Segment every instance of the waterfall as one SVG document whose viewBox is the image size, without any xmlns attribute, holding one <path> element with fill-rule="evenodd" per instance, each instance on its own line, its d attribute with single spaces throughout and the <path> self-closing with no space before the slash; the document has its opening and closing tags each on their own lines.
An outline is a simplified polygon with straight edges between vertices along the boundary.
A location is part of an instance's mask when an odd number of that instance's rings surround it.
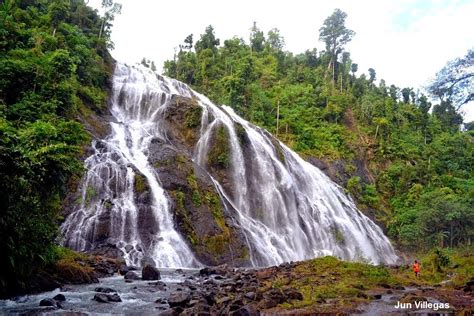
<svg viewBox="0 0 474 316">
<path fill-rule="evenodd" d="M 161 267 L 188 267 L 200 265 L 189 246 L 176 230 L 170 211 L 170 202 L 165 191 L 160 185 L 159 175 L 149 163 L 147 158 L 150 142 L 156 138 L 168 143 L 164 114 L 173 94 L 195 99 L 202 108 L 200 133 L 193 155 L 195 163 L 207 171 L 226 208 L 227 214 L 242 232 L 250 250 L 249 261 L 252 266 L 265 266 L 328 255 L 332 255 L 349 260 L 367 260 L 373 263 L 393 263 L 398 259 L 388 239 L 377 225 L 358 210 L 350 197 L 317 168 L 304 160 L 264 130 L 255 126 L 241 118 L 229 106 L 216 106 L 206 97 L 192 90 L 183 83 L 161 76 L 142 66 L 129 66 L 119 63 L 115 69 L 111 111 L 111 134 L 104 139 L 93 141 L 93 153 L 85 162 L 87 172 L 82 182 L 80 203 L 66 220 L 62 227 L 66 245 L 77 250 L 93 249 L 93 242 L 98 239 L 103 225 L 109 225 L 109 240 L 115 243 L 124 252 L 127 263 L 138 264 L 144 256 L 152 258 Z M 213 145 L 215 134 L 220 129 L 225 129 L 229 147 L 227 173 L 228 179 L 223 183 L 218 172 L 209 167 L 209 153 Z M 140 192 L 133 192 L 137 172 L 142 175 L 151 192 L 148 210 L 136 201 Z M 143 234 L 138 228 L 144 221 L 150 228 L 150 234 Z"/>
</svg>

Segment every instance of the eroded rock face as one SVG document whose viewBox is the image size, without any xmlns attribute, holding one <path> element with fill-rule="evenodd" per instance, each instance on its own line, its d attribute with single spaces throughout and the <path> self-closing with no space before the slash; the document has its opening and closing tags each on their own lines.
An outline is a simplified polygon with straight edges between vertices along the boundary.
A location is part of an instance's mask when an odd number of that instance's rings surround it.
<svg viewBox="0 0 474 316">
<path fill-rule="evenodd" d="M 248 263 L 249 253 L 243 234 L 236 228 L 227 213 L 231 206 L 223 204 L 208 173 L 193 161 L 194 152 L 200 136 L 202 109 L 195 100 L 179 96 L 173 96 L 159 120 L 160 129 L 167 131 L 166 140 L 158 137 L 153 139 L 145 153 L 156 174 L 161 187 L 165 190 L 170 204 L 170 211 L 173 216 L 176 228 L 186 241 L 200 262 L 207 265 L 218 265 L 224 263 L 243 266 Z M 148 249 L 152 244 L 154 237 L 160 229 L 152 210 L 153 197 L 147 178 L 132 165 L 123 166 L 123 177 L 126 173 L 126 168 L 132 168 L 135 175 L 133 180 L 134 202 L 137 208 L 137 231 L 142 244 L 142 249 Z M 110 222 L 116 222 L 113 201 L 103 201 L 105 209 L 97 219 L 94 229 L 87 237 L 88 241 L 87 248 L 89 252 L 110 257 L 123 257 L 131 251 L 141 251 L 130 245 L 119 245 Z M 102 113 L 93 117 L 101 132 L 95 130 L 91 133 L 96 139 L 95 147 L 100 149 L 101 143 L 100 138 L 104 138 L 105 127 L 111 119 L 110 115 Z M 76 190 L 72 190 L 64 204 L 64 215 L 67 217 L 80 200 L 80 186 L 76 186 Z M 233 192 L 226 185 L 227 170 L 225 165 L 217 163 L 210 166 L 229 192 Z M 116 180 L 107 182 L 107 187 L 124 190 Z M 94 195 L 91 199 L 97 199 L 101 196 Z"/>
<path fill-rule="evenodd" d="M 226 208 L 222 203 L 208 174 L 192 160 L 195 143 L 199 137 L 201 122 L 201 108 L 194 100 L 181 97 L 174 97 L 167 109 L 164 122 L 170 143 L 165 143 L 157 139 L 153 141 L 149 149 L 148 159 L 157 172 L 162 185 L 173 202 L 171 207 L 179 230 L 195 251 L 197 257 L 203 264 L 216 265 L 223 263 L 232 263 L 236 265 L 245 265 L 248 259 L 248 250 L 242 234 L 234 228 L 230 219 L 226 213 Z"/>
</svg>

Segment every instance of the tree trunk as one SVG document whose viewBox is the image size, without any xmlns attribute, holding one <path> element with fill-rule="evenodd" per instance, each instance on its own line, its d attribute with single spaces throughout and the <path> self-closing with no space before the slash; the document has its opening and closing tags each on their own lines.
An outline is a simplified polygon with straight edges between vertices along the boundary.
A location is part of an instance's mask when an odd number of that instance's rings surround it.
<svg viewBox="0 0 474 316">
<path fill-rule="evenodd" d="M 103 18 L 101 24 L 99 35 L 99 39 L 101 39 L 102 34 L 105 22 L 105 18 Z"/>
</svg>

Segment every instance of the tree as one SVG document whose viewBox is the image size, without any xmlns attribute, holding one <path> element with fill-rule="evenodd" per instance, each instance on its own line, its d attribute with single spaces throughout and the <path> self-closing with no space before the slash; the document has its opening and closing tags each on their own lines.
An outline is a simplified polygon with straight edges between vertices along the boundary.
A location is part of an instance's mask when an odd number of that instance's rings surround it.
<svg viewBox="0 0 474 316">
<path fill-rule="evenodd" d="M 403 88 L 401 91 L 404 104 L 405 103 L 409 103 L 410 101 L 410 96 L 412 92 L 412 88 Z"/>
<path fill-rule="evenodd" d="M 217 47 L 220 43 L 220 40 L 215 38 L 214 29 L 210 24 L 205 30 L 205 33 L 201 35 L 200 39 L 196 42 L 195 47 L 197 53 L 205 49 L 210 49 L 214 53 L 218 52 L 217 51 Z"/>
<path fill-rule="evenodd" d="M 102 0 L 102 7 L 105 11 L 105 13 L 103 17 L 102 16 L 102 21 L 99 33 L 99 40 L 105 32 L 106 34 L 110 27 L 109 22 L 113 21 L 115 17 L 115 15 L 120 14 L 121 14 L 122 4 L 114 2 L 113 0 Z"/>
<path fill-rule="evenodd" d="M 69 13 L 69 2 L 68 2 L 61 0 L 56 0 L 51 3 L 49 7 L 49 13 L 51 21 L 51 23 L 53 26 L 53 32 L 52 34 L 53 38 L 55 36 L 58 25 L 68 17 Z"/>
<path fill-rule="evenodd" d="M 276 28 L 274 28 L 267 32 L 267 38 L 266 42 L 270 49 L 274 52 L 280 52 L 284 49 L 285 43 L 284 38 L 280 35 L 280 31 Z"/>
<path fill-rule="evenodd" d="M 257 27 L 256 22 L 253 22 L 253 25 L 251 29 L 250 40 L 251 51 L 260 52 L 263 50 L 264 46 L 265 38 L 263 32 Z"/>
<path fill-rule="evenodd" d="M 358 64 L 356 63 L 352 63 L 351 66 L 352 77 L 351 79 L 351 83 L 352 85 L 355 79 L 355 74 L 358 70 Z"/>
<path fill-rule="evenodd" d="M 448 101 L 443 101 L 438 105 L 433 106 L 433 115 L 439 119 L 445 129 L 452 130 L 458 130 L 460 125 L 463 121 L 463 118 L 461 114 L 457 113 L 456 108 Z"/>
<path fill-rule="evenodd" d="M 185 49 L 189 51 L 193 48 L 193 34 L 191 34 L 187 36 L 184 41 L 184 45 L 180 45 L 180 49 Z"/>
<path fill-rule="evenodd" d="M 369 74 L 369 86 L 371 86 L 372 87 L 374 82 L 376 78 L 376 73 L 374 69 L 373 68 L 369 68 L 368 70 Z"/>
<path fill-rule="evenodd" d="M 347 17 L 346 13 L 339 9 L 335 9 L 332 15 L 325 19 L 323 26 L 320 29 L 320 40 L 326 43 L 326 49 L 330 55 L 330 61 L 328 66 L 328 70 L 332 69 L 333 77 L 332 75 L 333 83 L 335 80 L 335 66 L 337 59 L 338 54 L 342 52 L 344 47 L 352 38 L 355 34 L 355 32 L 345 27 L 345 20 Z"/>
<path fill-rule="evenodd" d="M 454 105 L 457 111 L 463 105 L 471 101 L 474 101 L 474 48 L 471 48 L 463 58 L 458 58 L 448 62 L 436 75 L 436 77 L 432 83 L 428 87 L 429 93 L 437 97 L 442 101 L 449 101 Z"/>
</svg>

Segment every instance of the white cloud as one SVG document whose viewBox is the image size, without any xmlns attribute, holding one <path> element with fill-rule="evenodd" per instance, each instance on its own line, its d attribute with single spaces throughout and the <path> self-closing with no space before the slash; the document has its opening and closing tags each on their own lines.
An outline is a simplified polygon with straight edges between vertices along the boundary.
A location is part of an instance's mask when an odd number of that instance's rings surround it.
<svg viewBox="0 0 474 316">
<path fill-rule="evenodd" d="M 299 0 L 285 1 L 258 1 L 252 0 L 232 1 L 192 0 L 170 1 L 136 0 L 117 0 L 123 4 L 122 14 L 115 19 L 112 37 L 116 48 L 113 54 L 115 58 L 128 62 L 138 62 L 143 56 L 152 59 L 160 67 L 166 59 L 172 58 L 175 47 L 182 43 L 185 37 L 193 32 L 196 41 L 207 25 L 213 25 L 217 35 L 222 41 L 235 35 L 248 40 L 250 28 L 254 20 L 264 32 L 276 26 L 285 38 L 288 50 L 298 53 L 313 47 L 324 48 L 322 43 L 318 41 L 319 31 L 325 18 L 331 14 L 336 7 L 348 13 L 347 26 L 356 31 L 356 35 L 348 47 L 354 61 L 359 64 L 359 72 L 366 72 L 370 66 L 376 70 L 378 79 L 384 78 L 388 83 L 403 87 L 408 86 L 419 88 L 426 84 L 448 60 L 462 56 L 474 45 L 474 20 L 472 16 L 474 9 L 474 1 L 420 0 L 382 1 L 372 0 L 362 1 L 344 0 L 322 1 Z M 471 110 L 466 119 L 474 120 L 474 109 Z M 92 5 L 99 6 L 101 0 L 90 0 Z"/>
</svg>

